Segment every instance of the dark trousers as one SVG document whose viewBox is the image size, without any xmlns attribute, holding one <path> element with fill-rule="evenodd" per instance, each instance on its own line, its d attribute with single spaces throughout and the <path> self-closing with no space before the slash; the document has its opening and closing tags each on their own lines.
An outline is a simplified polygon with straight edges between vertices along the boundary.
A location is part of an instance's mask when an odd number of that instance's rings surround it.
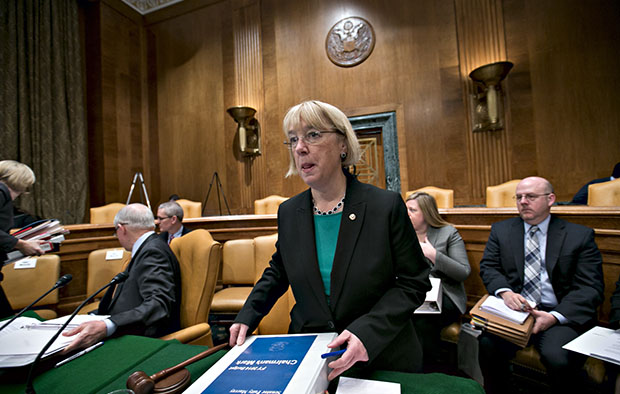
<svg viewBox="0 0 620 394">
<path fill-rule="evenodd" d="M 545 331 L 531 336 L 529 343 L 534 345 L 540 354 L 542 363 L 546 368 L 552 393 L 562 393 L 575 392 L 581 384 L 581 369 L 586 359 L 584 355 L 563 349 L 561 347 L 578 336 L 585 331 L 573 326 L 556 324 Z M 479 337 L 480 347 L 480 353 L 479 357 L 480 365 L 484 379 L 484 385 L 487 393 L 508 393 L 516 391 L 511 382 L 509 364 L 519 347 L 495 335 L 485 332 Z"/>
<path fill-rule="evenodd" d="M 423 352 L 423 368 L 424 372 L 432 372 L 436 370 L 438 366 L 445 362 L 440 357 L 441 340 L 440 333 L 443 328 L 455 322 L 459 322 L 461 314 L 456 306 L 449 297 L 444 294 L 442 298 L 442 313 L 437 315 L 431 314 L 414 314 L 413 318 L 413 323 L 419 340 L 422 346 Z"/>
<path fill-rule="evenodd" d="M 13 315 L 13 310 L 0 284 L 0 318 L 4 318 Z"/>
</svg>

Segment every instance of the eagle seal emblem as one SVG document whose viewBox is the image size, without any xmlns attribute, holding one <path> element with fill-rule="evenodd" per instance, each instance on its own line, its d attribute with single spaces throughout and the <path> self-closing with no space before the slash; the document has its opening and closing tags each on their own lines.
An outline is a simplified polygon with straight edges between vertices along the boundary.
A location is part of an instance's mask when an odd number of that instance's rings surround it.
<svg viewBox="0 0 620 394">
<path fill-rule="evenodd" d="M 337 22 L 330 30 L 326 39 L 326 51 L 329 59 L 335 64 L 342 67 L 351 67 L 359 64 L 368 58 L 374 48 L 375 42 L 375 36 L 374 31 L 369 22 L 362 18 L 358 17 L 348 17 Z"/>
</svg>

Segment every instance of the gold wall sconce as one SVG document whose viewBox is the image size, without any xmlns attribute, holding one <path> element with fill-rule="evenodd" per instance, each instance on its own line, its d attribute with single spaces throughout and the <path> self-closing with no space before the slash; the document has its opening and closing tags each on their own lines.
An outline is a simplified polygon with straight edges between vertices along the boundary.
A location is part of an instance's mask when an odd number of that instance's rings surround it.
<svg viewBox="0 0 620 394">
<path fill-rule="evenodd" d="M 484 131 L 499 130 L 504 128 L 504 112 L 501 86 L 501 82 L 513 67 L 513 63 L 505 61 L 485 65 L 474 69 L 468 76 L 476 83 L 474 87 L 474 94 L 470 95 L 471 99 L 471 103 L 473 131 Z"/>
<path fill-rule="evenodd" d="M 254 117 L 256 110 L 250 107 L 240 106 L 228 108 L 227 111 L 238 125 L 237 130 L 239 137 L 239 150 L 246 156 L 256 156 L 261 154 L 260 129 L 259 121 Z"/>
</svg>

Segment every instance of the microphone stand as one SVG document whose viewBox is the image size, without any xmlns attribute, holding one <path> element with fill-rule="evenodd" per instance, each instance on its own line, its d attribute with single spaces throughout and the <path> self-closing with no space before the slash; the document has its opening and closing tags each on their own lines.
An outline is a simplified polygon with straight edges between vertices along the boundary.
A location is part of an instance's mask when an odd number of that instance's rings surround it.
<svg viewBox="0 0 620 394">
<path fill-rule="evenodd" d="M 28 374 L 26 382 L 26 388 L 25 392 L 28 394 L 32 394 L 36 393 L 33 386 L 34 372 L 35 369 L 42 356 L 63 331 L 69 323 L 82 308 L 98 294 L 106 288 L 114 284 L 122 282 L 127 279 L 128 275 L 126 272 L 121 272 L 114 277 L 109 283 L 103 286 L 80 304 L 69 317 L 61 327 L 47 343 L 39 353 L 33 362 Z"/>
<path fill-rule="evenodd" d="M 0 327 L 0 331 L 9 325 L 19 317 L 23 315 L 25 312 L 42 299 L 51 292 L 58 288 L 64 287 L 66 285 L 72 280 L 72 275 L 66 274 L 58 280 L 54 286 L 33 302 L 24 308 L 6 323 Z"/>
</svg>

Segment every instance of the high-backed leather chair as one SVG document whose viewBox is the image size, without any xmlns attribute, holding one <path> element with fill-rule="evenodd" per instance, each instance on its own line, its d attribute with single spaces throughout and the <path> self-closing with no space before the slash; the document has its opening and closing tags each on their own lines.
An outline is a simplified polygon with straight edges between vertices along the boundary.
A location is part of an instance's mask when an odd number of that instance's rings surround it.
<svg viewBox="0 0 620 394">
<path fill-rule="evenodd" d="M 2 271 L 4 278 L 2 285 L 8 299 L 13 309 L 17 311 L 27 306 L 55 285 L 60 276 L 60 259 L 58 255 L 52 254 L 35 257 L 37 265 L 33 268 L 14 269 L 15 263 L 10 263 L 3 267 Z M 54 290 L 35 305 L 35 307 L 53 307 L 57 305 L 59 300 L 58 290 Z M 45 319 L 49 319 L 57 317 L 55 310 L 51 309 L 38 309 L 34 311 L 41 317 Z"/>
<path fill-rule="evenodd" d="M 181 330 L 160 338 L 168 341 L 174 339 L 187 344 L 213 346 L 211 327 L 207 322 L 217 280 L 221 256 L 221 244 L 213 239 L 209 232 L 203 229 L 197 229 L 181 237 L 173 239 L 170 245 L 178 260 L 180 265 L 182 288 L 182 295 L 180 316 L 181 324 Z"/>
<path fill-rule="evenodd" d="M 419 189 L 407 192 L 406 197 L 410 195 L 415 192 L 424 192 L 432 196 L 436 201 L 438 208 L 454 208 L 454 191 L 451 189 L 444 189 L 433 186 L 428 186 Z"/>
<path fill-rule="evenodd" d="M 498 185 L 492 186 L 488 186 L 486 189 L 486 206 L 490 208 L 509 207 L 515 207 L 516 203 L 513 198 L 515 194 L 517 185 L 522 179 L 516 179 Z"/>
<path fill-rule="evenodd" d="M 114 216 L 126 205 L 119 203 L 111 203 L 106 205 L 98 207 L 94 207 L 90 208 L 90 224 L 106 224 L 113 223 Z"/>
<path fill-rule="evenodd" d="M 115 275 L 125 270 L 131 259 L 131 253 L 123 248 L 108 248 L 95 250 L 89 253 L 87 264 L 87 285 L 86 294 L 90 295 L 111 281 Z M 93 302 L 86 305 L 79 313 L 86 314 L 98 308 L 99 302 L 107 290 L 104 290 L 95 297 Z M 117 254 L 121 257 L 115 258 Z"/>
<path fill-rule="evenodd" d="M 202 203 L 185 199 L 180 199 L 175 201 L 182 207 L 184 214 L 184 218 L 195 218 L 202 217 Z"/>
<path fill-rule="evenodd" d="M 263 335 L 278 334 L 287 334 L 290 323 L 290 312 L 295 303 L 295 301 L 290 285 L 288 291 L 276 302 L 271 310 L 260 322 L 257 330 L 259 334 Z M 256 282 L 262 275 L 264 270 L 269 264 L 271 257 L 276 250 L 275 244 L 278 238 L 277 234 L 262 236 L 254 238 L 255 252 L 255 260 Z"/>
<path fill-rule="evenodd" d="M 253 287 L 255 279 L 255 266 L 254 241 L 251 239 L 239 239 L 226 241 L 223 246 L 222 259 L 222 284 L 226 287 L 215 293 L 211 309 L 212 313 L 228 313 L 235 314 L 240 311 Z"/>
<path fill-rule="evenodd" d="M 254 214 L 276 214 L 278 210 L 280 204 L 289 198 L 277 195 L 270 195 L 270 196 L 254 201 Z"/>
<path fill-rule="evenodd" d="M 620 206 L 620 179 L 616 179 L 611 181 L 588 185 L 588 197 L 587 206 Z"/>
</svg>

